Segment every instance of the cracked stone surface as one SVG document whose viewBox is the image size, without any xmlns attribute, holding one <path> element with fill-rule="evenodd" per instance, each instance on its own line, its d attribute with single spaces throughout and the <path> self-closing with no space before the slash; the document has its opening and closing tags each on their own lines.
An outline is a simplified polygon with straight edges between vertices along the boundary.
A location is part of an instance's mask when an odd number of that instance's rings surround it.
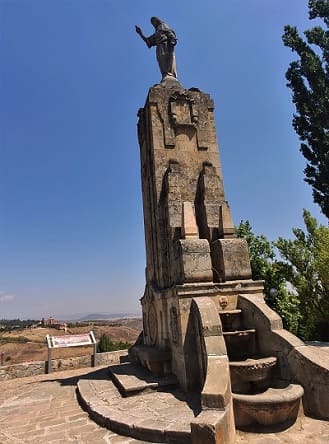
<svg viewBox="0 0 329 444">
<path fill-rule="evenodd" d="M 95 369 L 87 368 L 48 375 L 43 375 L 0 382 L 0 444 L 46 443 L 53 444 L 67 443 L 88 444 L 104 443 L 111 444 L 141 444 L 145 442 L 116 434 L 96 424 L 80 406 L 76 396 L 76 385 L 79 379 L 92 380 L 95 375 Z M 324 444 L 329 442 L 329 422 L 304 417 L 300 417 L 293 426 L 283 432 L 278 428 L 269 433 L 257 433 L 237 432 L 237 444 L 294 444 L 301 443 Z M 165 413 L 171 415 L 174 410 L 177 415 L 176 420 L 184 418 L 184 410 L 180 408 L 179 417 L 177 407 L 181 401 L 176 397 L 171 398 L 162 393 L 153 393 L 159 395 L 155 405 L 154 398 L 150 397 L 151 403 L 146 410 L 137 411 L 136 402 L 132 397 L 124 399 L 127 408 L 130 402 L 135 415 L 144 415 L 144 424 L 154 424 L 161 425 L 160 416 Z M 107 390 L 107 368 L 99 374 L 102 388 L 100 396 L 105 397 Z M 156 416 L 152 407 L 157 409 L 158 415 Z M 129 412 L 121 410 L 121 416 Z M 149 394 L 144 394 L 145 403 Z"/>
</svg>

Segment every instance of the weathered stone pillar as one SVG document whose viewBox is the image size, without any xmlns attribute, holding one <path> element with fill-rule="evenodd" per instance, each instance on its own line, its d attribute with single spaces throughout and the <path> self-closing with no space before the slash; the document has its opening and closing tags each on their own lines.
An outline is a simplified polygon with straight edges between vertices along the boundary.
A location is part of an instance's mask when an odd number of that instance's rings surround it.
<svg viewBox="0 0 329 444">
<path fill-rule="evenodd" d="M 132 355 L 152 372 L 158 374 L 175 373 L 182 389 L 200 391 L 203 411 L 191 425 L 192 441 L 196 443 L 206 442 L 204 437 L 209 436 L 210 442 L 233 443 L 235 434 L 228 360 L 218 310 L 222 296 L 228 294 L 232 304 L 236 303 L 241 280 L 250 281 L 251 276 L 247 245 L 243 240 L 235 238 L 229 205 L 225 199 L 214 119 L 214 104 L 209 95 L 194 88 L 186 90 L 176 81 L 169 87 L 163 84 L 150 88 L 144 108 L 139 110 L 138 132 L 140 148 L 146 254 L 146 283 L 145 292 L 141 300 L 143 312 L 143 343 L 133 347 Z"/>
<path fill-rule="evenodd" d="M 159 288 L 169 287 L 177 282 L 177 272 L 172 265 L 175 254 L 175 241 L 183 237 L 184 229 L 182 225 L 184 202 L 188 202 L 194 210 L 197 223 L 200 227 L 201 237 L 210 240 L 210 235 L 218 238 L 220 208 L 223 204 L 226 208 L 219 161 L 213 113 L 213 102 L 208 95 L 197 90 L 175 90 L 157 86 L 150 89 L 145 107 L 139 111 L 139 119 L 138 130 L 141 153 L 143 198 L 147 262 L 147 282 Z M 217 229 L 217 234 L 212 233 Z"/>
<path fill-rule="evenodd" d="M 188 389 L 192 380 L 189 376 L 191 348 L 195 345 L 189 334 L 190 308 L 192 297 L 208 295 L 217 291 L 214 282 L 221 282 L 232 278 L 250 279 L 250 269 L 247 249 L 244 241 L 235 239 L 229 205 L 225 199 L 214 119 L 214 104 L 209 95 L 194 88 L 186 90 L 177 82 L 171 88 L 158 85 L 150 89 L 144 108 L 139 110 L 138 132 L 140 147 L 142 186 L 146 250 L 146 287 L 142 302 L 144 326 L 144 345 L 154 347 L 162 352 L 170 350 L 172 363 L 164 362 L 163 373 L 171 369 L 178 377 L 182 387 Z M 239 263 L 228 252 L 228 247 L 239 252 Z M 159 366 L 149 362 L 147 367 L 159 370 Z M 243 273 L 239 272 L 241 263 L 245 266 Z"/>
</svg>

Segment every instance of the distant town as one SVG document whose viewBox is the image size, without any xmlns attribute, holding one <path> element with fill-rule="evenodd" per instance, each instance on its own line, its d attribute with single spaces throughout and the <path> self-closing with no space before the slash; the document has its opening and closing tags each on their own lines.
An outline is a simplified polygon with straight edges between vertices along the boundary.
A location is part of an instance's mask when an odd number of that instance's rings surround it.
<svg viewBox="0 0 329 444">
<path fill-rule="evenodd" d="M 90 315 L 85 315 L 78 319 L 69 321 L 58 320 L 51 316 L 47 318 L 42 318 L 41 320 L 29 319 L 25 320 L 17 319 L 0 319 L 0 331 L 4 332 L 24 329 L 47 328 L 51 328 L 67 332 L 68 328 L 90 325 L 107 326 L 120 326 L 121 324 L 120 320 L 125 319 L 132 319 L 141 317 L 137 314 L 88 314 Z"/>
</svg>

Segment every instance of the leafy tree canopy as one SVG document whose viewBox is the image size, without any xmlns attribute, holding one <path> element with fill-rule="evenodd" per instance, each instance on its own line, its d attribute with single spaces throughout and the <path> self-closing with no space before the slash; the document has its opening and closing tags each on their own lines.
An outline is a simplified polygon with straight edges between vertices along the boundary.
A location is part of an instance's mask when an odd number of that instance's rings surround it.
<svg viewBox="0 0 329 444">
<path fill-rule="evenodd" d="M 269 242 L 264 235 L 260 236 L 255 235 L 249 222 L 242 221 L 236 230 L 238 237 L 244 237 L 247 241 L 249 248 L 253 279 L 265 279 L 264 289 L 266 302 L 280 314 L 287 329 L 305 339 L 316 339 L 329 340 L 329 228 L 318 224 L 308 211 L 304 210 L 303 214 L 305 229 L 293 228 L 294 239 L 279 238 L 276 242 Z"/>
<path fill-rule="evenodd" d="M 305 175 L 305 181 L 312 186 L 314 202 L 319 204 L 324 215 L 329 218 L 329 0 L 309 0 L 309 19 L 321 19 L 324 27 L 316 26 L 304 32 L 306 40 L 301 37 L 296 27 L 288 25 L 284 27 L 283 41 L 285 46 L 290 47 L 298 56 L 298 60 L 291 63 L 286 74 L 288 82 L 287 86 L 292 90 L 292 100 L 296 107 L 296 113 L 293 117 L 293 126 L 301 141 L 300 150 L 307 161 L 307 165 L 304 171 Z"/>
<path fill-rule="evenodd" d="M 323 336 L 321 332 L 316 332 L 315 329 L 328 329 L 327 335 L 329 341 L 329 228 L 322 225 L 318 226 L 316 219 L 312 217 L 308 211 L 304 210 L 303 215 L 306 231 L 296 228 L 293 229 L 294 239 L 290 240 L 279 238 L 275 245 L 286 265 L 286 273 L 285 278 L 293 285 L 297 292 L 300 303 L 300 309 L 303 322 L 300 329 L 302 335 L 307 336 L 312 335 L 319 336 Z"/>
<path fill-rule="evenodd" d="M 264 280 L 264 286 L 265 300 L 271 308 L 279 313 L 283 320 L 284 326 L 293 333 L 297 334 L 300 316 L 299 307 L 299 301 L 295 292 L 287 291 L 287 282 L 286 278 L 287 272 L 287 264 L 277 261 L 276 257 L 274 244 L 267 239 L 265 235 L 257 235 L 253 233 L 251 225 L 249 221 L 241 221 L 238 227 L 236 227 L 236 233 L 237 237 L 245 238 L 248 245 L 253 280 Z"/>
</svg>

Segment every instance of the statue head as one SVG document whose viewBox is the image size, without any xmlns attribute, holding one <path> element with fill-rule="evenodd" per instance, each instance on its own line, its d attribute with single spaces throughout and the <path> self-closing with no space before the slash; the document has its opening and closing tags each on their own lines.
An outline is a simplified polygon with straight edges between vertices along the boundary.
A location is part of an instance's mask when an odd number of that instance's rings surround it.
<svg viewBox="0 0 329 444">
<path fill-rule="evenodd" d="M 156 28 L 157 28 L 158 25 L 162 23 L 162 20 L 157 17 L 151 17 L 150 22 L 151 20 L 151 22 L 155 29 Z"/>
</svg>

